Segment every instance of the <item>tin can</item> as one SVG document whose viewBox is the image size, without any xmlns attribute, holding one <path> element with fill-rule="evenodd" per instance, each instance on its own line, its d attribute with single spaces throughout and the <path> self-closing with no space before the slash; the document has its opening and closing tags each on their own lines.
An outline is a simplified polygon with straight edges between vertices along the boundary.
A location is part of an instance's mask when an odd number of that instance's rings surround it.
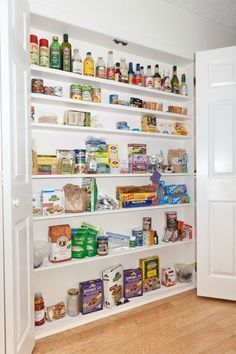
<svg viewBox="0 0 236 354">
<path fill-rule="evenodd" d="M 44 80 L 40 79 L 33 78 L 31 82 L 32 86 L 31 89 L 32 93 L 42 93 L 44 92 L 43 81 Z"/>
<path fill-rule="evenodd" d="M 173 211 L 169 212 L 166 212 L 166 224 L 167 230 L 174 231 L 178 229 L 177 214 L 177 212 Z"/>
<path fill-rule="evenodd" d="M 118 94 L 113 94 L 109 96 L 109 103 L 112 104 L 118 104 Z"/>
<path fill-rule="evenodd" d="M 82 99 L 83 101 L 92 102 L 93 98 L 92 97 L 92 87 L 87 85 L 83 86 L 82 87 Z"/>
<path fill-rule="evenodd" d="M 49 95 L 54 95 L 54 91 L 53 87 L 47 86 L 45 86 L 44 89 L 44 94 Z"/>
<path fill-rule="evenodd" d="M 64 96 L 63 95 L 63 87 L 61 86 L 55 86 L 53 89 L 54 95 L 60 97 Z"/>
<path fill-rule="evenodd" d="M 152 218 L 150 217 L 143 217 L 143 230 L 148 231 L 150 231 L 152 227 Z"/>
<path fill-rule="evenodd" d="M 136 237 L 136 246 L 143 246 L 143 230 L 140 228 L 136 228 L 132 229 L 132 235 Z"/>
<path fill-rule="evenodd" d="M 84 149 L 76 149 L 74 150 L 75 154 L 75 173 L 79 173 L 78 174 L 82 173 L 86 173 L 86 150 Z"/>
<path fill-rule="evenodd" d="M 100 103 L 101 103 L 101 89 L 98 87 L 93 87 L 92 90 L 92 98 L 93 102 Z"/>
<path fill-rule="evenodd" d="M 81 100 L 82 98 L 82 86 L 80 85 L 74 85 L 74 84 L 70 86 L 70 96 L 71 98 Z"/>
<path fill-rule="evenodd" d="M 98 236 L 97 239 L 97 254 L 101 256 L 103 256 L 108 254 L 108 237 L 106 236 Z"/>
</svg>

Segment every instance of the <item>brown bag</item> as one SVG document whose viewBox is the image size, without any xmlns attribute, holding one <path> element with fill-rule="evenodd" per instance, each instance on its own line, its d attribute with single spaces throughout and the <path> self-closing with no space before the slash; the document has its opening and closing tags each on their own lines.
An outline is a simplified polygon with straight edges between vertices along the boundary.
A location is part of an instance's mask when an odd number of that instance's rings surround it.
<svg viewBox="0 0 236 354">
<path fill-rule="evenodd" d="M 71 184 L 67 184 L 62 188 L 64 189 L 65 197 L 65 213 L 78 213 L 83 212 L 86 210 L 88 197 L 86 192 L 79 187 L 81 186 Z"/>
</svg>

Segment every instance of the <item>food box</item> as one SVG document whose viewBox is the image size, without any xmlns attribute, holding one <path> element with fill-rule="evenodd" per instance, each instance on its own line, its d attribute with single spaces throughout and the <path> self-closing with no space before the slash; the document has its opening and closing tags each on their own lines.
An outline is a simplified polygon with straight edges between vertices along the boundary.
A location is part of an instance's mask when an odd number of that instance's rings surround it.
<svg viewBox="0 0 236 354">
<path fill-rule="evenodd" d="M 132 173 L 146 173 L 147 166 L 147 158 L 146 151 L 147 149 L 146 144 L 128 144 L 128 152 L 129 172 Z"/>
<path fill-rule="evenodd" d="M 172 184 L 174 185 L 169 185 L 165 186 L 165 193 L 166 195 L 179 196 L 187 193 L 187 189 L 186 184 Z"/>
<path fill-rule="evenodd" d="M 71 258 L 71 230 L 70 225 L 66 224 L 67 225 L 58 225 L 50 226 L 49 228 L 48 239 L 51 244 L 51 252 L 49 256 L 49 261 L 55 263 L 65 261 L 69 261 Z"/>
<path fill-rule="evenodd" d="M 106 142 L 104 140 L 94 139 L 90 139 L 86 141 L 85 146 L 86 144 L 86 149 L 87 153 L 96 152 L 106 152 Z"/>
<path fill-rule="evenodd" d="M 154 116 L 143 116 L 141 120 L 141 130 L 145 132 L 157 132 L 157 118 Z"/>
<path fill-rule="evenodd" d="M 42 205 L 43 215 L 48 215 L 63 214 L 65 211 L 64 192 L 64 190 L 54 189 L 44 189 L 46 190 L 42 190 Z"/>
<path fill-rule="evenodd" d="M 139 268 L 135 268 L 137 269 L 130 269 L 124 270 L 123 276 L 124 280 L 124 297 L 125 299 L 130 298 L 141 296 L 143 295 L 142 275 L 142 270 Z"/>
<path fill-rule="evenodd" d="M 176 283 L 176 272 L 174 267 L 172 266 L 168 266 L 170 267 L 162 268 L 161 271 L 161 281 L 162 285 L 166 286 L 167 287 L 174 286 Z"/>
<path fill-rule="evenodd" d="M 37 156 L 38 174 L 56 174 L 57 158 L 55 155 L 39 155 Z"/>
<path fill-rule="evenodd" d="M 104 271 L 102 275 L 104 291 L 104 305 L 109 308 L 111 308 L 115 306 L 123 297 L 123 269 L 121 265 L 117 265 L 117 266 L 112 267 Z"/>
<path fill-rule="evenodd" d="M 151 200 L 155 199 L 157 195 L 156 192 L 145 192 L 137 193 L 133 192 L 135 193 L 120 193 L 118 197 L 120 201 L 124 202 L 125 201 L 138 201 L 147 200 Z"/>
<path fill-rule="evenodd" d="M 83 112 L 70 110 L 64 112 L 64 123 L 65 125 L 80 126 L 90 126 L 91 124 L 91 116 L 90 112 Z"/>
<path fill-rule="evenodd" d="M 38 193 L 33 193 L 32 200 L 32 208 L 33 216 L 37 216 L 42 215 L 42 209 L 41 198 L 41 194 L 40 192 Z"/>
<path fill-rule="evenodd" d="M 97 279 L 95 280 L 88 281 L 82 282 L 80 284 L 80 309 L 82 314 L 86 314 L 101 310 L 103 309 L 103 284 L 101 279 Z"/>
<path fill-rule="evenodd" d="M 152 206 L 153 201 L 151 200 L 144 200 L 140 201 L 132 201 L 124 202 L 118 201 L 118 204 L 119 208 L 124 208 L 141 207 L 145 207 Z"/>
<path fill-rule="evenodd" d="M 142 271 L 143 285 L 143 292 L 146 292 L 154 290 L 160 288 L 160 261 L 158 256 L 155 256 L 151 257 L 147 257 L 139 260 L 140 267 Z"/>
<path fill-rule="evenodd" d="M 174 196 L 164 195 L 162 201 L 161 199 L 160 204 L 181 204 L 190 203 L 190 196 L 187 194 L 180 196 Z"/>
<path fill-rule="evenodd" d="M 107 151 L 109 155 L 109 158 L 112 159 L 118 159 L 119 155 L 119 145 L 117 144 L 107 144 Z"/>
</svg>

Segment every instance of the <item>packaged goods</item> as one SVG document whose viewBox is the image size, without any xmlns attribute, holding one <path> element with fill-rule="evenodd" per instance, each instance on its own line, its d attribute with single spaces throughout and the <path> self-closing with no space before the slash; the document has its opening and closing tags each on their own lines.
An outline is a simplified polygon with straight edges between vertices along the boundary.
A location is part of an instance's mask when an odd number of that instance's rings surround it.
<svg viewBox="0 0 236 354">
<path fill-rule="evenodd" d="M 184 224 L 184 236 L 185 234 L 184 238 L 192 239 L 193 235 L 192 226 L 187 224 Z"/>
<path fill-rule="evenodd" d="M 115 159 L 111 158 L 109 160 L 110 172 L 113 173 L 118 173 L 120 170 L 120 164 L 119 159 Z"/>
<path fill-rule="evenodd" d="M 150 217 L 143 217 L 143 230 L 148 231 L 150 231 L 152 228 L 152 218 Z"/>
<path fill-rule="evenodd" d="M 148 241 L 150 242 L 145 244 L 148 244 L 146 245 L 153 246 L 155 243 L 155 237 L 154 239 L 155 231 L 153 230 L 149 230 L 151 231 L 144 231 L 144 234 L 147 233 L 149 237 Z"/>
<path fill-rule="evenodd" d="M 130 106 L 135 107 L 142 108 L 143 102 L 141 99 L 133 97 L 131 97 L 130 100 Z"/>
<path fill-rule="evenodd" d="M 54 88 L 51 86 L 44 86 L 44 94 L 49 95 L 54 95 Z"/>
<path fill-rule="evenodd" d="M 64 191 L 65 190 L 53 189 L 44 189 L 41 196 L 42 198 L 42 205 L 43 215 L 63 214 L 65 211 Z"/>
<path fill-rule="evenodd" d="M 188 156 L 185 149 L 169 149 L 168 152 L 167 158 L 167 162 L 171 169 L 173 173 L 187 173 L 188 171 L 187 162 L 188 164 Z"/>
<path fill-rule="evenodd" d="M 190 196 L 187 194 L 180 196 L 170 196 L 164 195 L 162 201 L 161 199 L 161 204 L 183 204 L 190 203 Z"/>
<path fill-rule="evenodd" d="M 120 82 L 121 82 L 121 75 L 120 64 L 118 61 L 115 66 L 115 81 Z"/>
<path fill-rule="evenodd" d="M 174 134 L 177 135 L 188 135 L 188 127 L 187 125 L 182 123 L 177 122 L 175 123 L 174 124 Z"/>
<path fill-rule="evenodd" d="M 89 153 L 87 154 L 86 167 L 86 173 L 89 174 L 96 174 L 97 172 L 97 162 L 95 158 L 94 153 Z"/>
<path fill-rule="evenodd" d="M 37 152 L 34 140 L 32 142 L 32 173 L 33 175 L 37 175 L 38 173 L 37 155 Z"/>
<path fill-rule="evenodd" d="M 50 46 L 50 67 L 56 69 L 61 69 L 61 47 L 59 43 L 58 42 L 58 36 L 53 36 L 53 41 Z"/>
<path fill-rule="evenodd" d="M 91 126 L 91 113 L 89 112 L 84 112 L 69 110 L 64 112 L 64 123 L 65 125 L 86 126 Z"/>
<path fill-rule="evenodd" d="M 119 145 L 117 144 L 107 144 L 107 151 L 109 155 L 109 158 L 112 159 L 118 159 L 119 157 Z"/>
<path fill-rule="evenodd" d="M 109 96 L 109 103 L 112 104 L 118 104 L 118 98 L 119 98 L 117 94 L 113 94 Z"/>
<path fill-rule="evenodd" d="M 66 316 L 66 307 L 64 302 L 62 301 L 52 306 L 50 306 L 46 308 L 45 317 L 47 321 L 51 322 L 51 321 L 60 319 Z"/>
<path fill-rule="evenodd" d="M 165 194 L 168 195 L 177 196 L 182 195 L 186 193 L 187 193 L 187 188 L 185 184 L 179 184 L 177 185 L 169 185 L 165 186 Z"/>
<path fill-rule="evenodd" d="M 106 146 L 107 148 L 106 141 L 101 139 L 97 139 L 90 137 L 92 138 L 88 138 L 85 143 L 86 147 L 86 150 L 88 153 L 93 152 L 106 152 Z"/>
<path fill-rule="evenodd" d="M 86 256 L 91 257 L 95 256 L 97 253 L 97 239 L 98 231 L 90 227 L 87 227 L 86 247 Z"/>
<path fill-rule="evenodd" d="M 44 93 L 44 88 L 43 81 L 42 79 L 32 78 L 31 83 L 31 92 L 34 93 Z"/>
<path fill-rule="evenodd" d="M 41 38 L 39 42 L 39 65 L 45 67 L 49 67 L 49 53 L 48 40 L 43 38 Z"/>
<path fill-rule="evenodd" d="M 117 186 L 116 189 L 116 195 L 118 202 L 119 207 L 131 207 L 148 206 L 152 205 L 153 201 L 156 199 L 157 195 L 157 191 L 155 186 L 150 185 L 146 185 L 144 186 Z"/>
<path fill-rule="evenodd" d="M 177 280 L 181 282 L 182 283 L 188 283 L 192 281 L 193 269 L 193 264 L 191 263 L 177 263 L 179 264 L 174 264 L 175 270 L 176 270 Z"/>
<path fill-rule="evenodd" d="M 176 275 L 175 268 L 172 266 L 167 266 L 169 267 L 162 268 L 161 271 L 161 282 L 164 286 L 168 287 L 172 286 L 176 284 Z"/>
<path fill-rule="evenodd" d="M 143 285 L 143 291 L 146 292 L 160 288 L 160 261 L 158 256 L 155 256 L 151 257 L 147 257 L 139 260 L 140 267 L 142 271 Z"/>
<path fill-rule="evenodd" d="M 38 216 L 42 215 L 42 208 L 41 197 L 41 193 L 33 193 L 32 200 L 32 208 L 33 216 Z"/>
<path fill-rule="evenodd" d="M 129 172 L 132 173 L 146 173 L 147 165 L 147 157 L 146 152 L 147 148 L 146 144 L 128 144 L 128 154 L 129 168 Z"/>
<path fill-rule="evenodd" d="M 77 316 L 79 313 L 79 306 L 80 308 L 79 299 L 79 290 L 75 288 L 73 288 L 68 290 L 67 301 L 67 314 L 70 316 Z"/>
<path fill-rule="evenodd" d="M 53 92 L 54 96 L 62 97 L 63 95 L 63 87 L 61 86 L 56 86 L 53 88 Z"/>
<path fill-rule="evenodd" d="M 101 89 L 98 87 L 93 87 L 92 90 L 92 101 L 96 103 L 101 103 Z"/>
<path fill-rule="evenodd" d="M 56 174 L 57 172 L 57 157 L 54 155 L 37 155 L 38 174 L 40 175 L 43 174 Z"/>
<path fill-rule="evenodd" d="M 65 212 L 68 213 L 80 213 L 85 211 L 87 207 L 88 200 L 88 196 L 87 194 L 80 186 L 71 184 L 67 184 L 62 188 L 64 189 L 65 207 Z"/>
<path fill-rule="evenodd" d="M 101 256 L 104 256 L 108 254 L 108 237 L 106 236 L 98 236 L 97 239 L 97 254 Z"/>
<path fill-rule="evenodd" d="M 170 212 L 166 212 L 166 224 L 165 233 L 163 238 L 163 242 L 174 242 L 178 240 L 178 225 L 177 216 L 177 212 L 172 211 Z"/>
<path fill-rule="evenodd" d="M 117 265 L 117 266 L 112 267 L 104 271 L 103 271 L 102 275 L 104 291 L 104 305 L 107 307 L 111 308 L 115 306 L 123 297 L 123 269 L 121 265 Z"/>
<path fill-rule="evenodd" d="M 74 84 L 70 86 L 70 96 L 73 100 L 74 99 L 82 100 L 82 86 L 80 85 L 76 85 Z"/>
<path fill-rule="evenodd" d="M 142 131 L 147 132 L 157 132 L 157 118 L 154 116 L 143 116 L 141 120 L 141 127 Z"/>
<path fill-rule="evenodd" d="M 43 115 L 38 117 L 38 123 L 54 124 L 58 124 L 58 117 L 54 114 L 46 113 L 48 114 Z"/>
<path fill-rule="evenodd" d="M 157 231 L 154 231 L 154 245 L 158 245 L 159 241 L 159 237 L 158 236 Z"/>
<path fill-rule="evenodd" d="M 107 234 L 108 239 L 109 249 L 110 251 L 113 250 L 128 249 L 130 245 L 130 237 L 126 235 L 116 233 L 107 231 L 106 236 Z"/>
<path fill-rule="evenodd" d="M 51 244 L 48 242 L 40 240 L 35 240 L 34 243 L 34 268 L 36 268 L 40 267 L 46 257 L 47 259 L 51 251 Z"/>
<path fill-rule="evenodd" d="M 87 55 L 84 61 L 83 66 L 84 75 L 91 76 L 93 77 L 94 75 L 94 61 L 91 55 L 91 52 L 87 52 Z"/>
<path fill-rule="evenodd" d="M 75 154 L 73 150 L 56 150 L 57 158 L 57 173 L 60 174 L 73 174 L 74 172 L 74 164 Z"/>
<path fill-rule="evenodd" d="M 38 37 L 36 35 L 30 34 L 30 64 L 35 65 L 39 65 L 39 60 L 38 43 Z"/>
<path fill-rule="evenodd" d="M 178 240 L 181 241 L 185 238 L 184 222 L 182 221 L 178 221 Z"/>
<path fill-rule="evenodd" d="M 187 108 L 180 107 L 176 106 L 168 106 L 168 112 L 178 114 L 187 115 Z"/>
<path fill-rule="evenodd" d="M 72 247 L 72 258 L 85 258 L 86 256 L 86 242 L 88 234 L 88 229 L 84 227 L 85 228 L 80 227 L 82 228 L 75 228 L 71 229 L 71 233 L 72 233 L 71 237 Z"/>
<path fill-rule="evenodd" d="M 115 67 L 113 57 L 113 51 L 109 51 L 108 54 L 108 59 L 106 71 L 106 78 L 109 80 L 114 80 L 115 78 Z"/>
<path fill-rule="evenodd" d="M 71 72 L 71 45 L 68 41 L 68 34 L 63 34 L 63 42 L 61 45 L 62 63 L 62 70 Z"/>
<path fill-rule="evenodd" d="M 132 236 L 135 236 L 136 240 L 136 246 L 143 246 L 143 230 L 140 228 L 133 228 L 132 231 Z"/>
<path fill-rule="evenodd" d="M 48 237 L 49 241 L 51 244 L 51 253 L 49 256 L 49 261 L 54 263 L 58 262 L 67 261 L 71 260 L 71 230 L 70 225 L 66 224 L 67 225 L 59 225 L 49 226 L 49 230 Z"/>
<path fill-rule="evenodd" d="M 98 311 L 103 309 L 103 284 L 101 279 L 98 279 L 89 281 L 81 282 L 80 285 L 80 309 L 82 314 L 87 314 L 93 312 Z"/>
<path fill-rule="evenodd" d="M 97 173 L 109 173 L 110 171 L 109 158 L 109 154 L 106 152 L 95 152 L 94 155 L 93 155 L 96 160 L 97 166 Z"/>
<path fill-rule="evenodd" d="M 140 268 L 135 268 L 137 269 L 130 269 L 124 270 L 123 276 L 124 284 L 124 298 L 126 299 L 141 296 L 143 295 L 142 275 L 142 272 Z"/>
<path fill-rule="evenodd" d="M 45 317 L 44 315 L 45 311 L 44 300 L 42 294 L 43 293 L 36 293 L 34 296 L 34 301 L 35 319 L 35 326 L 40 326 L 44 324 L 45 322 Z"/>
<path fill-rule="evenodd" d="M 86 150 L 84 149 L 76 149 L 74 150 L 75 156 L 75 173 L 81 174 L 82 173 L 86 173 Z"/>
<path fill-rule="evenodd" d="M 82 189 L 86 192 L 88 197 L 87 206 L 87 210 L 93 212 L 96 210 L 96 206 L 98 197 L 98 194 L 96 180 L 97 179 L 88 177 L 89 178 L 83 178 L 82 181 Z"/>
<path fill-rule="evenodd" d="M 92 91 L 92 87 L 88 85 L 84 85 L 83 87 L 82 85 L 82 99 L 83 101 L 92 102 L 93 100 Z"/>
<path fill-rule="evenodd" d="M 140 207 L 147 207 L 152 206 L 152 200 L 141 200 L 139 201 L 133 201 L 123 202 L 119 202 L 119 207 L 124 208 L 131 208 L 135 207 L 133 208 Z"/>
</svg>

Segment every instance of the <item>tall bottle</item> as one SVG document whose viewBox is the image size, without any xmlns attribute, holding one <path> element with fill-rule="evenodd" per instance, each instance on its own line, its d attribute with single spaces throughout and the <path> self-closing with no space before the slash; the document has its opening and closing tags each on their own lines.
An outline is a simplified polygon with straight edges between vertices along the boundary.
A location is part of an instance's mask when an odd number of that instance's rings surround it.
<svg viewBox="0 0 236 354">
<path fill-rule="evenodd" d="M 128 77 L 128 83 L 130 84 L 134 84 L 134 78 L 133 63 L 131 62 L 129 62 Z"/>
<path fill-rule="evenodd" d="M 50 46 L 50 67 L 56 69 L 61 69 L 61 47 L 59 43 L 58 42 L 58 36 L 53 36 L 53 41 Z"/>
<path fill-rule="evenodd" d="M 161 76 L 159 72 L 159 66 L 157 63 L 155 66 L 155 71 L 153 79 L 153 88 L 156 89 L 161 90 Z"/>
<path fill-rule="evenodd" d="M 109 51 L 108 54 L 107 71 L 106 69 L 107 76 L 106 74 L 107 79 L 112 80 L 116 79 L 115 78 L 115 67 L 113 57 L 113 51 Z"/>
<path fill-rule="evenodd" d="M 140 65 L 138 62 L 136 65 L 136 70 L 134 76 L 134 84 L 140 86 L 141 86 L 141 78 L 142 78 L 140 70 Z"/>
<path fill-rule="evenodd" d="M 73 73 L 82 74 L 82 61 L 81 57 L 79 53 L 79 49 L 75 49 L 73 50 L 72 63 L 72 71 Z"/>
<path fill-rule="evenodd" d="M 140 67 L 141 79 L 141 86 L 145 87 L 146 76 L 144 71 L 144 67 L 142 66 Z"/>
<path fill-rule="evenodd" d="M 177 66 L 173 66 L 173 74 L 171 82 L 172 90 L 173 93 L 178 94 L 179 94 L 179 81 L 177 75 Z"/>
<path fill-rule="evenodd" d="M 67 71 L 71 71 L 71 45 L 68 41 L 68 34 L 64 34 L 63 37 L 63 42 L 61 46 L 62 54 L 62 70 Z"/>
<path fill-rule="evenodd" d="M 125 58 L 121 58 L 120 63 L 121 78 L 121 82 L 126 83 L 128 83 L 128 71 Z"/>
<path fill-rule="evenodd" d="M 84 60 L 83 65 L 83 69 L 84 75 L 90 76 L 94 76 L 94 61 L 91 55 L 91 52 L 87 52 L 86 58 Z"/>
<path fill-rule="evenodd" d="M 120 63 L 118 62 L 116 63 L 115 72 L 115 81 L 120 82 L 121 82 L 121 76 Z"/>
<path fill-rule="evenodd" d="M 172 92 L 171 80 L 170 79 L 169 74 L 169 70 L 165 70 L 165 74 L 163 86 L 163 90 L 167 92 Z"/>
<path fill-rule="evenodd" d="M 186 78 L 185 74 L 182 74 L 181 79 L 181 83 L 179 92 L 182 96 L 183 95 L 187 96 L 188 94 L 188 87 L 186 83 Z"/>
<path fill-rule="evenodd" d="M 151 65 L 149 65 L 147 66 L 146 77 L 145 82 L 145 86 L 149 88 L 153 88 L 153 77 L 151 69 Z"/>
</svg>

